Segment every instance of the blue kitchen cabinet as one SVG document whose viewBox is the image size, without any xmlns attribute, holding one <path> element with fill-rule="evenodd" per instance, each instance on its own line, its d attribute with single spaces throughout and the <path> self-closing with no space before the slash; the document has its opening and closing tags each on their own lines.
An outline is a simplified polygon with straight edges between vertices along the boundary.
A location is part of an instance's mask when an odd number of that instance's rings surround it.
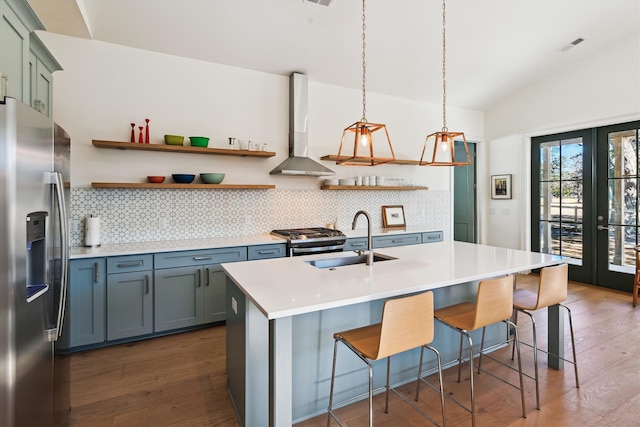
<svg viewBox="0 0 640 427">
<path fill-rule="evenodd" d="M 46 30 L 26 0 L 0 0 L 0 71 L 8 77 L 9 88 L 8 95 L 17 99 L 46 115 L 52 118 L 52 102 L 53 86 L 52 73 L 62 68 L 38 37 L 35 30 Z"/>
<path fill-rule="evenodd" d="M 17 3 L 0 0 L 0 70 L 4 76 L 8 76 L 8 95 L 24 102 L 28 100 L 29 79 L 27 58 L 29 57 L 29 35 L 30 31 L 18 16 L 19 10 L 15 10 Z"/>
<path fill-rule="evenodd" d="M 411 245 L 418 244 L 422 243 L 422 237 L 421 233 L 412 233 L 408 234 L 397 234 L 381 236 L 373 236 L 373 248 L 381 248 L 399 246 Z"/>
<path fill-rule="evenodd" d="M 250 246 L 248 248 L 248 260 L 270 259 L 274 258 L 287 257 L 286 247 L 286 243 L 279 243 L 277 244 L 270 244 Z"/>
<path fill-rule="evenodd" d="M 68 329 L 70 347 L 75 347 L 100 343 L 105 341 L 106 335 L 105 313 L 106 307 L 106 258 L 91 258 L 85 259 L 69 260 L 69 283 L 68 306 L 66 325 Z"/>
<path fill-rule="evenodd" d="M 133 255 L 107 258 L 107 341 L 116 340 L 149 334 L 153 333 L 153 257 L 151 254 Z"/>
<path fill-rule="evenodd" d="M 364 238 L 348 238 L 345 243 L 344 249 L 345 251 L 349 251 L 366 250 L 367 248 L 367 239 L 366 237 Z"/>
<path fill-rule="evenodd" d="M 225 306 L 226 284 L 225 276 L 220 266 L 221 263 L 247 260 L 247 247 L 234 247 L 230 248 L 159 253 L 154 255 L 154 282 L 155 286 L 154 303 L 154 332 L 159 332 L 225 320 Z"/>
<path fill-rule="evenodd" d="M 426 232 L 422 233 L 422 243 L 426 243 L 441 242 L 443 241 L 443 231 L 433 231 L 429 232 Z"/>
<path fill-rule="evenodd" d="M 53 83 L 53 72 L 63 69 L 60 65 L 50 53 L 34 32 L 30 37 L 29 71 L 30 87 L 30 92 L 29 105 L 46 116 L 52 117 Z"/>
</svg>

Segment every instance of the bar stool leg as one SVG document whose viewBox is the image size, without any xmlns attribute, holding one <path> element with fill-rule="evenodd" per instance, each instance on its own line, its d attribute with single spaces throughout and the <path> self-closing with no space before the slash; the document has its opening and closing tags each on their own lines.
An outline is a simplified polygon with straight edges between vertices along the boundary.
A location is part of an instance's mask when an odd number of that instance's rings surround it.
<svg viewBox="0 0 640 427">
<path fill-rule="evenodd" d="M 564 307 L 567 311 L 569 323 L 572 346 L 573 360 L 574 370 L 576 382 L 576 388 L 579 388 L 579 381 L 577 363 L 576 355 L 576 351 L 574 335 L 572 320 L 571 311 L 567 306 L 560 304 L 560 306 Z"/>
<path fill-rule="evenodd" d="M 389 390 L 390 374 L 390 370 L 391 368 L 390 363 L 391 357 L 387 357 L 387 366 L 386 387 L 386 395 L 385 400 L 386 398 L 385 407 L 385 413 L 388 413 L 389 397 Z"/>
<path fill-rule="evenodd" d="M 475 417 L 476 413 L 475 406 L 474 378 L 473 357 L 473 348 L 472 339 L 470 335 L 467 331 L 461 331 L 461 339 L 463 335 L 467 337 L 469 348 L 469 353 L 470 361 L 469 359 L 470 375 L 470 389 L 471 405 L 472 427 L 475 427 L 476 423 L 475 422 Z"/>
<path fill-rule="evenodd" d="M 520 386 L 521 397 L 522 413 L 523 418 L 526 418 L 525 398 L 524 393 L 523 379 L 521 359 L 520 346 L 519 335 L 517 326 L 513 322 L 506 320 L 508 321 L 504 321 L 509 325 L 513 326 L 514 330 L 514 338 L 516 343 L 516 347 L 518 359 L 519 382 Z"/>
<path fill-rule="evenodd" d="M 332 410 L 334 387 L 335 380 L 336 362 L 337 349 L 338 343 L 337 338 L 334 343 L 333 363 L 332 370 L 332 374 L 330 388 L 330 392 L 328 409 L 327 422 L 327 427 L 330 427 L 331 420 L 332 414 Z"/>
<path fill-rule="evenodd" d="M 478 368 L 477 373 L 480 374 L 481 372 L 481 367 L 483 351 L 484 348 L 485 336 L 486 327 L 483 327 L 482 330 L 481 342 L 480 349 L 479 357 Z"/>
<path fill-rule="evenodd" d="M 461 366 L 463 361 L 462 357 L 463 343 L 463 336 L 461 332 L 460 339 L 459 353 L 458 362 L 458 377 L 457 382 L 461 382 Z"/>
</svg>

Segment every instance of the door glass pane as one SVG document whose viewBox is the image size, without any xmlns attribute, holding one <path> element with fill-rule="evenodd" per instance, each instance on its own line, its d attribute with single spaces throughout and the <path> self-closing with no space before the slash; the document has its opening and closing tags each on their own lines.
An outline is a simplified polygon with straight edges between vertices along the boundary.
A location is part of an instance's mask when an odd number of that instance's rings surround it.
<svg viewBox="0 0 640 427">
<path fill-rule="evenodd" d="M 571 257 L 581 261 L 583 251 L 583 240 L 582 225 L 578 223 L 562 223 L 561 235 L 562 247 L 561 249 L 562 255 Z M 581 262 L 577 263 L 581 266 Z"/>
<path fill-rule="evenodd" d="M 560 213 L 559 182 L 540 182 L 540 220 L 552 220 L 559 221 L 560 217 Z"/>
<path fill-rule="evenodd" d="M 560 141 L 553 141 L 540 144 L 540 180 L 543 181 L 557 180 L 559 178 L 560 164 Z"/>
<path fill-rule="evenodd" d="M 626 130 L 624 131 L 610 133 L 608 143 L 609 170 L 608 177 L 637 176 L 638 164 L 638 159 L 636 135 L 636 130 Z"/>
<path fill-rule="evenodd" d="M 560 255 L 560 242 L 559 223 L 555 222 L 540 221 L 540 252 L 544 253 Z"/>
<path fill-rule="evenodd" d="M 560 140 L 541 143 L 539 147 L 540 169 L 540 222 L 540 235 L 541 251 L 571 257 L 577 259 L 583 259 L 583 241 L 582 225 L 583 217 L 583 149 L 582 138 L 573 138 L 565 140 Z"/>
<path fill-rule="evenodd" d="M 632 129 L 609 133 L 608 138 L 608 226 L 608 264 L 609 270 L 618 271 L 626 271 L 624 267 L 635 266 L 635 254 L 633 248 L 638 243 L 638 195 L 637 191 L 638 179 L 638 131 Z"/>
</svg>

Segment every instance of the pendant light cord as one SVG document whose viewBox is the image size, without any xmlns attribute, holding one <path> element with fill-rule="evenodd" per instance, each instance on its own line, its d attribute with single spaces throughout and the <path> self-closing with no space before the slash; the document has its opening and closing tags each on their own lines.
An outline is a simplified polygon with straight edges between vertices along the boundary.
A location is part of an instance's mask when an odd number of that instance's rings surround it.
<svg viewBox="0 0 640 427">
<path fill-rule="evenodd" d="M 443 101 L 443 124 L 442 131 L 444 132 L 448 131 L 447 125 L 446 114 L 446 99 L 447 95 L 446 86 L 446 32 L 445 28 L 446 22 L 446 9 L 445 0 L 443 0 L 442 7 L 442 73 Z"/>
<path fill-rule="evenodd" d="M 366 10 L 365 0 L 363 0 L 362 5 L 362 62 L 362 104 L 363 110 L 361 122 L 367 122 L 366 117 L 366 51 L 366 38 L 365 34 L 366 26 L 366 18 L 365 14 Z"/>
</svg>

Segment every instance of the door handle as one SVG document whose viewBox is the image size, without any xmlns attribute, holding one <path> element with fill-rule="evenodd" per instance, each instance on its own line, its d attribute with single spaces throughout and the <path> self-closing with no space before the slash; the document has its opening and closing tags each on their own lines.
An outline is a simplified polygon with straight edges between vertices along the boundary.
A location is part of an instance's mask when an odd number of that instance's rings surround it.
<svg viewBox="0 0 640 427">
<path fill-rule="evenodd" d="M 209 286 L 210 278 L 210 272 L 209 268 L 205 268 L 205 275 L 206 281 L 205 286 Z"/>
<path fill-rule="evenodd" d="M 202 284 L 202 270 L 200 269 L 198 269 L 197 282 L 197 287 L 200 287 Z"/>
<path fill-rule="evenodd" d="M 601 231 L 603 230 L 607 230 L 608 232 L 609 228 L 608 226 L 598 225 L 597 228 L 597 230 Z"/>
</svg>

